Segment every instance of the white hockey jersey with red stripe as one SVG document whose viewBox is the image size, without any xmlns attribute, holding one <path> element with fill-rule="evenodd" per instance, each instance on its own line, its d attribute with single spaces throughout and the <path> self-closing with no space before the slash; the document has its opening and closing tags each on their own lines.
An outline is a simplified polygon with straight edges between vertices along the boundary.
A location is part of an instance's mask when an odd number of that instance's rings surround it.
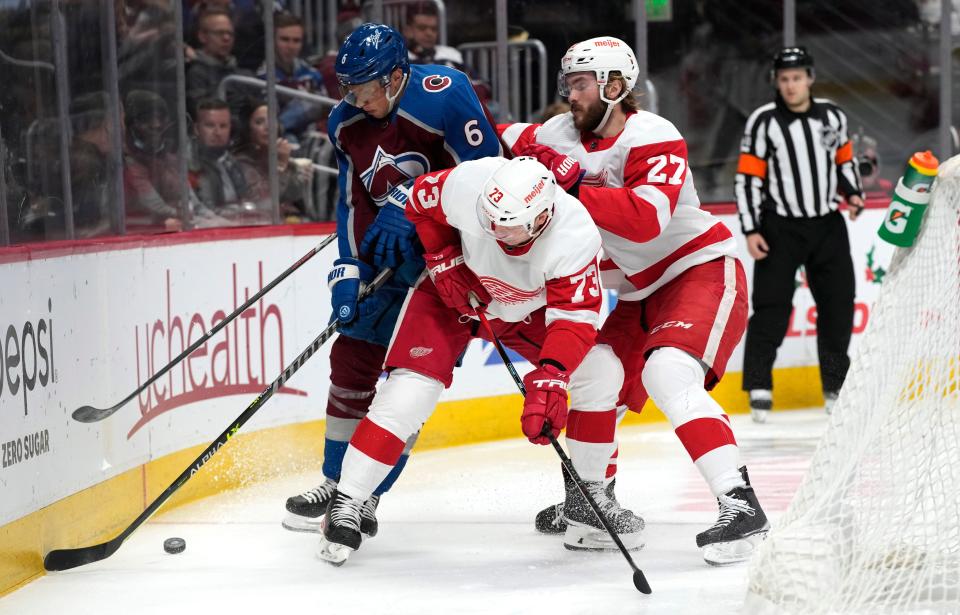
<svg viewBox="0 0 960 615">
<path fill-rule="evenodd" d="M 578 160 L 584 173 L 578 196 L 600 230 L 604 254 L 603 270 L 620 269 L 630 284 L 620 288 L 620 299 L 640 301 L 689 268 L 726 255 L 735 255 L 735 241 L 730 231 L 719 219 L 702 210 L 687 163 L 687 147 L 678 130 L 665 118 L 643 111 L 629 112 L 623 132 L 613 137 L 601 138 L 591 133 L 582 133 L 575 127 L 570 112 L 554 117 L 544 124 L 514 124 L 497 126 L 503 141 L 514 155 L 520 155 L 531 142 L 546 145 Z"/>
<path fill-rule="evenodd" d="M 487 315 L 509 322 L 519 322 L 538 309 L 546 307 L 547 340 L 542 348 L 571 371 L 589 348 L 599 326 L 601 301 L 598 260 L 601 241 L 599 233 L 586 210 L 578 200 L 558 189 L 553 217 L 540 235 L 532 242 L 519 248 L 510 249 L 496 240 L 482 225 L 488 223 L 477 210 L 477 203 L 486 182 L 507 160 L 499 156 L 461 163 L 455 168 L 423 175 L 416 180 L 407 204 L 407 217 L 414 221 L 427 251 L 433 251 L 452 241 L 460 241 L 465 263 L 477 276 L 493 299 L 487 309 Z M 563 349 L 558 337 L 550 342 L 551 332 L 561 329 L 574 337 L 567 337 L 567 346 L 573 344 L 575 337 L 586 344 L 585 348 Z"/>
</svg>

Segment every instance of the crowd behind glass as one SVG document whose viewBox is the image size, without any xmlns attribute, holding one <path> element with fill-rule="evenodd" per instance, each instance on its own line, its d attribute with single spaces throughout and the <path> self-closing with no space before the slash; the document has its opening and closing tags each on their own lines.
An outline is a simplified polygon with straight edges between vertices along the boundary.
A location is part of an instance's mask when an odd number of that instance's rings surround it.
<svg viewBox="0 0 960 615">
<path fill-rule="evenodd" d="M 273 37 L 266 36 L 260 0 L 43 0 L 0 0 L 0 211 L 6 211 L 6 238 L 0 231 L 0 245 L 132 233 L 172 232 L 196 228 L 327 221 L 333 217 L 336 185 L 325 119 L 339 94 L 333 64 L 335 54 L 300 16 L 311 1 L 273 2 Z M 886 193 L 899 171 L 901 153 L 923 148 L 937 128 L 936 23 L 926 0 L 894 0 L 879 9 L 867 0 L 847 1 L 842 9 L 825 0 L 798 1 L 797 38 L 818 58 L 816 95 L 832 97 L 848 110 L 867 191 Z M 703 201 L 730 201 L 740 136 L 748 113 L 773 95 L 767 76 L 769 54 L 782 43 L 782 10 L 772 2 L 719 0 L 674 0 L 668 21 L 648 23 L 649 76 L 658 90 L 659 112 L 675 123 L 688 140 L 691 166 Z M 509 4 L 510 35 L 542 39 L 549 50 L 549 69 L 554 72 L 568 42 L 606 33 L 633 41 L 629 1 L 602 3 L 528 0 Z M 488 83 L 465 65 L 457 49 L 438 44 L 436 3 L 410 1 L 402 27 L 414 62 L 448 64 L 467 72 L 496 121 L 536 121 L 565 109 L 560 100 L 528 118 L 516 118 L 497 106 Z M 493 39 L 493 3 L 447 2 L 445 15 L 455 43 Z M 265 90 L 233 76 L 267 79 L 265 41 L 272 38 L 276 85 L 318 95 L 310 98 L 278 95 L 277 134 L 270 135 Z M 336 40 L 340 40 L 364 20 L 357 0 L 339 0 L 336 15 Z M 270 199 L 270 140 L 275 141 L 279 204 Z M 327 2 L 314 0 L 314 12 Z"/>
</svg>

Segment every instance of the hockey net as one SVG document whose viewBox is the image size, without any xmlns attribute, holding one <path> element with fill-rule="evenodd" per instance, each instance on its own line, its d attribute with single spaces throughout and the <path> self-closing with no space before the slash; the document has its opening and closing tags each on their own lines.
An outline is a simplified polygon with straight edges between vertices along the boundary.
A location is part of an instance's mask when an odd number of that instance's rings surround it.
<svg viewBox="0 0 960 615">
<path fill-rule="evenodd" d="M 897 249 L 840 395 L 804 480 L 789 508 L 751 560 L 746 610 L 753 614 L 784 613 L 809 615 L 823 613 L 960 613 L 960 155 L 943 164 L 918 239 L 911 249 Z"/>
</svg>

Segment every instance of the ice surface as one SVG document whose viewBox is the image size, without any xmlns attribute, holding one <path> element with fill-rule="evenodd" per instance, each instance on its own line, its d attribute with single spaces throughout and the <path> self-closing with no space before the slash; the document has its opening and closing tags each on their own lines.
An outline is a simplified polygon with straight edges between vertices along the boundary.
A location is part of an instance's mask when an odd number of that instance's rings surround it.
<svg viewBox="0 0 960 615">
<path fill-rule="evenodd" d="M 341 569 L 314 559 L 317 535 L 288 532 L 280 527 L 285 498 L 319 483 L 319 473 L 298 475 L 223 494 L 159 515 L 137 531 L 116 554 L 101 562 L 44 577 L 0 600 L 1 614 L 91 613 L 96 615 L 225 613 L 386 614 L 481 613 L 617 614 L 621 613 L 674 615 L 739 612 L 745 596 L 746 564 L 714 569 L 702 561 L 693 537 L 716 520 L 716 506 L 686 453 L 666 424 L 622 428 L 617 497 L 647 520 L 646 548 L 634 555 L 654 591 L 646 597 L 633 588 L 630 568 L 620 554 L 586 554 L 564 550 L 559 537 L 538 535 L 533 528 L 534 513 L 562 496 L 559 463 L 552 449 L 517 440 L 416 453 L 399 482 L 380 504 L 380 535 L 366 542 Z M 734 429 L 760 499 L 774 524 L 790 501 L 824 426 L 822 410 L 774 413 L 766 425 L 754 425 L 747 416 L 733 416 Z M 175 556 L 164 553 L 162 541 L 172 535 L 186 538 L 187 550 Z"/>
</svg>

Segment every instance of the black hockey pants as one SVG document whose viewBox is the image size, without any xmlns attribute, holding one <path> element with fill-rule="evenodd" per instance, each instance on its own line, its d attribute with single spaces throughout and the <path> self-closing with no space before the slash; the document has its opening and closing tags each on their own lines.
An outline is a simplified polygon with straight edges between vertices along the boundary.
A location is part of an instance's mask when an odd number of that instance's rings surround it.
<svg viewBox="0 0 960 615">
<path fill-rule="evenodd" d="M 764 212 L 759 230 L 770 248 L 767 258 L 755 262 L 753 277 L 752 303 L 753 313 L 749 320 L 746 336 L 743 373 L 743 390 L 772 389 L 772 370 L 777 350 L 785 337 L 790 317 L 797 270 L 802 264 L 806 271 L 808 284 L 817 307 L 817 344 L 822 387 L 824 391 L 839 391 L 851 362 L 847 354 L 853 324 L 855 287 L 855 279 L 848 235 L 842 215 L 836 212 L 817 218 L 784 218 L 770 212 Z"/>
</svg>

